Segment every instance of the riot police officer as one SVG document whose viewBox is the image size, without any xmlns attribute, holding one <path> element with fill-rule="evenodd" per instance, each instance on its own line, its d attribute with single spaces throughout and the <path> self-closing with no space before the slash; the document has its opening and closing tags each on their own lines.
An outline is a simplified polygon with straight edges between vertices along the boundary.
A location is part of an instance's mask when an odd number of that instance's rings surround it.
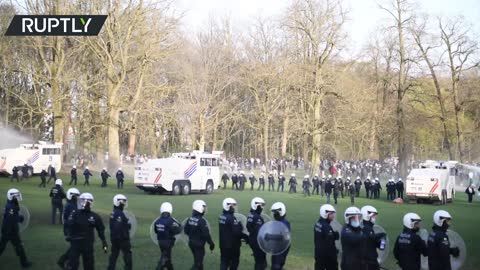
<svg viewBox="0 0 480 270">
<path fill-rule="evenodd" d="M 107 185 L 107 181 L 109 177 L 111 177 L 107 171 L 104 167 L 101 173 L 101 177 L 102 181 L 101 187 L 106 187 Z"/>
<path fill-rule="evenodd" d="M 43 187 L 46 188 L 46 178 L 48 174 L 45 169 L 42 169 L 42 170 L 40 173 L 41 184 L 40 182 L 39 187 Z"/>
<path fill-rule="evenodd" d="M 124 178 L 125 178 L 124 174 L 122 170 L 122 168 L 118 168 L 117 173 L 116 171 L 117 188 L 119 189 L 123 189 L 124 182 Z"/>
<path fill-rule="evenodd" d="M 261 189 L 261 187 L 263 192 L 265 189 L 265 180 L 264 173 L 261 173 L 260 177 L 259 178 L 259 185 L 257 191 Z"/>
<path fill-rule="evenodd" d="M 267 265 L 266 256 L 265 252 L 259 247 L 257 240 L 258 233 L 261 227 L 265 222 L 261 214 L 265 205 L 265 201 L 262 198 L 256 197 L 251 200 L 251 205 L 250 213 L 247 218 L 247 229 L 249 233 L 249 244 L 252 250 L 255 263 L 254 266 L 254 270 L 262 270 L 266 269 Z"/>
<path fill-rule="evenodd" d="M 19 214 L 19 202 L 22 201 L 22 197 L 21 193 L 18 189 L 12 188 L 7 191 L 7 203 L 4 210 L 2 226 L 1 232 L 0 247 L 0 257 L 5 249 L 8 242 L 11 242 L 15 249 L 16 255 L 19 257 L 22 268 L 30 268 L 32 265 L 32 263 L 28 261 L 20 236 L 19 227 L 19 223 L 24 222 L 24 217 Z"/>
<path fill-rule="evenodd" d="M 130 239 L 130 233 L 131 225 L 129 220 L 126 216 L 123 211 L 128 205 L 127 197 L 122 194 L 116 194 L 113 199 L 113 211 L 110 216 L 110 221 L 109 225 L 110 227 L 111 249 L 111 254 L 109 258 L 109 264 L 107 268 L 109 270 L 114 270 L 116 267 L 116 263 L 118 256 L 121 250 L 123 255 L 123 259 L 125 264 L 124 269 L 127 270 L 132 270 L 132 255 Z"/>
<path fill-rule="evenodd" d="M 64 226 L 64 230 L 63 228 L 65 238 L 67 242 L 71 242 L 68 234 L 68 219 L 71 214 L 75 211 L 77 210 L 77 199 L 79 195 L 80 197 L 80 192 L 78 189 L 74 188 L 69 188 L 71 189 L 68 189 L 66 194 L 67 202 L 64 208 L 63 214 Z M 61 256 L 57 262 L 57 264 L 61 269 L 65 269 L 67 267 L 66 264 L 71 249 L 70 246 L 69 247 L 65 253 Z"/>
<path fill-rule="evenodd" d="M 350 184 L 347 188 L 348 195 L 350 196 L 351 203 L 352 207 L 355 203 L 356 191 L 356 190 L 353 183 L 350 183 Z"/>
<path fill-rule="evenodd" d="M 202 200 L 195 200 L 192 205 L 193 211 L 192 216 L 188 218 L 187 222 L 184 229 L 185 234 L 189 237 L 189 247 L 193 255 L 194 259 L 194 265 L 192 266 L 192 270 L 203 270 L 203 262 L 205 254 L 205 243 L 209 244 L 210 251 L 214 251 L 215 245 L 212 240 L 208 226 L 206 221 L 203 217 L 206 212 L 206 203 Z"/>
<path fill-rule="evenodd" d="M 72 183 L 75 185 L 77 185 L 77 170 L 75 165 L 74 165 L 71 170 L 70 172 L 71 176 L 71 180 L 69 184 L 70 185 L 72 185 Z"/>
<path fill-rule="evenodd" d="M 387 200 L 393 200 L 395 199 L 395 195 L 396 185 L 393 179 L 389 179 L 386 185 L 387 195 Z"/>
<path fill-rule="evenodd" d="M 331 195 L 333 191 L 334 185 L 332 182 L 331 178 L 330 177 L 326 180 L 325 185 L 325 192 L 327 199 L 327 204 L 331 203 L 330 202 Z"/>
<path fill-rule="evenodd" d="M 274 191 L 275 190 L 274 185 L 275 181 L 274 179 L 273 172 L 270 172 L 268 178 L 268 191 L 272 191 L 270 190 Z"/>
<path fill-rule="evenodd" d="M 339 232 L 333 230 L 330 224 L 335 218 L 336 213 L 335 208 L 329 204 L 325 204 L 320 207 L 320 217 L 314 227 L 315 263 L 315 270 L 338 270 L 338 266 L 337 255 L 338 251 L 335 245 L 335 241 L 339 239 Z"/>
<path fill-rule="evenodd" d="M 398 198 L 402 198 L 403 200 L 404 184 L 402 181 L 402 177 L 401 179 L 400 177 L 396 183 L 396 187 L 397 195 Z"/>
<path fill-rule="evenodd" d="M 366 192 L 366 198 L 371 198 L 371 186 L 372 184 L 369 177 L 367 177 L 367 178 L 364 182 L 364 184 Z"/>
<path fill-rule="evenodd" d="M 340 184 L 341 182 L 337 179 L 334 180 L 333 189 L 333 194 L 334 204 L 337 204 L 338 196 L 340 192 Z"/>
<path fill-rule="evenodd" d="M 374 233 L 373 229 L 376 219 L 378 212 L 374 207 L 368 205 L 363 207 L 362 207 L 361 211 L 363 220 L 363 226 L 362 230 L 364 235 L 366 238 L 365 250 L 365 254 L 364 261 L 366 269 L 377 270 L 381 269 L 378 263 L 378 257 L 377 248 L 381 248 L 381 242 L 384 241 L 386 236 L 385 233 Z"/>
<path fill-rule="evenodd" d="M 319 191 L 320 181 L 318 175 L 319 174 L 315 174 L 315 175 L 312 179 L 313 187 L 312 194 L 313 196 L 316 192 L 316 195 L 319 195 Z"/>
<path fill-rule="evenodd" d="M 17 180 L 17 184 L 19 182 L 19 178 L 18 173 L 19 170 L 15 165 L 12 170 L 12 174 L 11 181 L 12 183 L 15 178 Z"/>
<path fill-rule="evenodd" d="M 305 175 L 302 183 L 303 191 L 304 196 L 310 196 L 310 190 L 311 184 L 309 180 L 309 175 Z"/>
<path fill-rule="evenodd" d="M 167 269 L 168 270 L 174 270 L 171 255 L 173 247 L 175 243 L 175 236 L 181 232 L 181 224 L 177 220 L 172 217 L 173 208 L 172 204 L 168 202 L 163 202 L 160 208 L 160 212 L 161 216 L 154 223 L 154 232 L 156 233 L 159 247 L 161 252 L 161 256 L 156 269 L 159 270 Z"/>
<path fill-rule="evenodd" d="M 236 191 L 237 190 L 239 189 L 238 184 L 238 177 L 236 172 L 234 172 L 232 176 L 232 190 L 233 190 L 235 186 Z"/>
<path fill-rule="evenodd" d="M 339 193 L 340 193 L 341 197 L 344 198 L 344 183 L 341 177 L 340 176 L 337 180 Z"/>
<path fill-rule="evenodd" d="M 63 201 L 66 197 L 66 195 L 62 186 L 63 182 L 61 179 L 57 179 L 56 181 L 55 179 L 55 185 L 51 190 L 49 195 L 51 199 L 52 214 L 51 215 L 51 222 L 54 226 L 55 224 L 56 212 L 59 211 L 59 224 L 62 224 L 63 202 Z"/>
<path fill-rule="evenodd" d="M 325 191 L 325 186 L 326 182 L 325 177 L 322 177 L 320 181 L 320 193 L 321 197 L 324 197 Z"/>
<path fill-rule="evenodd" d="M 402 233 L 397 237 L 394 247 L 393 252 L 395 258 L 398 262 L 398 264 L 402 270 L 421 270 L 421 255 L 427 256 L 427 248 L 425 242 L 421 239 L 419 235 L 417 234 L 421 227 L 421 219 L 419 215 L 415 213 L 407 213 L 403 218 L 403 225 L 404 225 Z"/>
<path fill-rule="evenodd" d="M 278 184 L 277 191 L 278 193 L 281 189 L 281 192 L 284 192 L 284 183 L 286 179 L 285 178 L 283 172 L 281 172 L 278 178 Z"/>
<path fill-rule="evenodd" d="M 292 173 L 290 178 L 289 180 L 289 184 L 290 188 L 289 189 L 289 193 L 296 193 L 296 191 L 297 181 L 294 173 Z"/>
<path fill-rule="evenodd" d="M 47 184 L 53 179 L 54 181 L 57 180 L 56 171 L 55 167 L 54 167 L 51 165 L 49 165 L 49 174 L 50 176 L 48 180 L 47 179 Z"/>
<path fill-rule="evenodd" d="M 281 202 L 277 202 L 272 205 L 271 210 L 273 214 L 274 219 L 277 221 L 281 222 L 287 227 L 290 232 L 291 230 L 290 224 L 289 222 L 286 218 L 286 206 Z M 282 270 L 286 262 L 286 259 L 288 255 L 290 247 L 280 254 L 276 255 L 272 255 L 271 260 L 272 267 L 270 268 L 273 270 Z"/>
<path fill-rule="evenodd" d="M 240 190 L 243 191 L 245 187 L 245 184 L 247 180 L 245 175 L 243 170 L 242 172 L 241 170 L 240 175 L 238 179 L 240 184 Z"/>
<path fill-rule="evenodd" d="M 243 228 L 241 223 L 235 218 L 234 214 L 236 206 L 236 201 L 232 198 L 225 198 L 222 203 L 223 211 L 219 218 L 219 242 L 221 259 L 220 266 L 220 270 L 228 270 L 226 269 L 234 270 L 238 269 L 239 263 L 240 254 L 241 240 L 244 239 L 248 242 L 248 236 L 243 233 Z"/>
<path fill-rule="evenodd" d="M 365 243 L 365 237 L 362 231 L 361 227 L 361 223 L 362 215 L 360 210 L 356 207 L 350 207 L 346 209 L 344 214 L 345 224 L 342 230 L 341 235 L 342 254 L 341 269 L 344 270 L 351 270 L 364 269 L 362 264 L 363 260 L 364 247 Z"/>
<path fill-rule="evenodd" d="M 434 214 L 433 218 L 434 224 L 432 228 L 433 230 L 430 234 L 428 238 L 427 252 L 428 256 L 428 265 L 430 270 L 451 270 L 450 255 L 457 257 L 460 255 L 460 251 L 458 247 L 451 247 L 448 235 L 446 233 L 450 225 L 452 218 L 450 214 L 446 211 L 442 210 L 437 210 Z"/>
<path fill-rule="evenodd" d="M 354 183 L 355 187 L 356 195 L 356 197 L 359 197 L 360 191 L 362 185 L 362 181 L 361 181 L 360 177 L 357 177 Z"/>
<path fill-rule="evenodd" d="M 254 189 L 254 185 L 256 181 L 255 174 L 254 176 L 253 170 L 250 174 L 249 179 L 251 185 L 251 189 L 249 190 L 253 191 Z"/>
<path fill-rule="evenodd" d="M 89 186 L 89 180 L 90 176 L 93 176 L 89 170 L 89 167 L 87 166 L 84 171 L 83 173 L 84 177 L 84 187 L 85 185 Z"/>
<path fill-rule="evenodd" d="M 68 219 L 68 233 L 71 245 L 71 250 L 69 255 L 68 270 L 77 270 L 79 266 L 79 257 L 83 256 L 83 266 L 85 270 L 94 270 L 94 229 L 96 229 L 98 235 L 102 242 L 103 249 L 105 253 L 108 251 L 108 245 L 104 235 L 105 227 L 103 222 L 100 216 L 91 210 L 94 200 L 93 194 L 88 193 L 83 193 L 79 196 L 78 203 L 78 210 L 71 213 Z"/>
<path fill-rule="evenodd" d="M 223 183 L 223 188 L 225 191 L 227 184 L 227 183 L 229 179 L 229 177 L 227 173 L 225 171 L 224 174 L 223 174 L 221 179 Z"/>
</svg>

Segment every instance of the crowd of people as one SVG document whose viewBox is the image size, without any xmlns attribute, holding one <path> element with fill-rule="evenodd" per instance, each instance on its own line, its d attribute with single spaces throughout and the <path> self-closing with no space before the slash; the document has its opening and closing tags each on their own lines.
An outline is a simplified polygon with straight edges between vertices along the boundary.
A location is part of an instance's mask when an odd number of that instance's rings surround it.
<svg viewBox="0 0 480 270">
<path fill-rule="evenodd" d="M 324 204 L 319 208 L 319 218 L 313 226 L 315 270 L 337 270 L 339 258 L 335 242 L 340 241 L 342 250 L 340 266 L 342 270 L 355 270 L 380 269 L 378 253 L 385 250 L 386 234 L 373 231 L 379 213 L 374 206 L 367 205 L 360 209 L 352 206 L 346 209 L 343 216 L 345 223 L 341 231 L 336 231 L 330 223 L 336 219 L 336 211 L 334 205 Z M 84 269 L 94 269 L 94 230 L 102 242 L 103 251 L 108 254 L 109 246 L 105 234 L 105 225 L 101 217 L 93 211 L 94 196 L 89 193 L 82 193 L 76 188 L 71 188 L 64 193 L 61 180 L 57 180 L 55 187 L 51 190 L 52 204 L 56 205 L 51 220 L 55 223 L 55 212 L 59 209 L 64 221 L 63 232 L 69 247 L 59 258 L 58 265 L 61 269 L 78 269 L 81 256 Z M 249 214 L 245 225 L 236 218 L 237 201 L 232 198 L 225 198 L 222 203 L 222 211 L 218 217 L 219 231 L 220 269 L 239 269 L 242 242 L 248 244 L 253 254 L 253 269 L 263 270 L 267 268 L 267 255 L 270 251 L 269 245 L 262 244 L 273 239 L 279 244 L 283 244 L 286 238 L 269 231 L 263 235 L 259 232 L 266 222 L 262 214 L 267 203 L 261 197 L 256 197 L 251 200 Z M 393 254 L 402 270 L 421 269 L 421 256 L 428 256 L 429 269 L 436 270 L 450 269 L 450 255 L 457 258 L 460 254 L 460 249 L 450 243 L 447 231 L 452 221 L 452 216 L 444 210 L 437 210 L 433 216 L 433 227 L 427 241 L 421 239 L 418 233 L 422 223 L 421 217 L 415 213 L 407 213 L 403 218 L 403 229 L 395 241 Z M 211 251 L 216 248 L 205 216 L 207 205 L 203 200 L 195 200 L 192 205 L 192 214 L 183 227 L 172 215 L 174 206 L 167 201 L 160 205 L 160 217 L 154 221 L 153 226 L 160 251 L 160 258 L 155 269 L 174 269 L 172 249 L 175 243 L 175 236 L 183 231 L 188 237 L 188 244 L 193 257 L 193 265 L 191 269 L 203 269 L 206 243 Z M 124 210 L 128 205 L 128 198 L 120 193 L 113 197 L 113 209 L 109 220 L 110 236 L 110 252 L 108 270 L 116 269 L 116 262 L 121 251 L 123 256 L 124 266 L 127 270 L 133 269 L 132 251 L 130 239 L 131 224 Z M 20 236 L 19 224 L 23 222 L 23 218 L 19 211 L 22 194 L 18 189 L 10 189 L 7 193 L 7 203 L 5 209 L 0 242 L 0 256 L 9 242 L 13 243 L 22 268 L 29 268 L 33 265 L 27 258 Z M 290 235 L 291 227 L 286 215 L 288 210 L 283 202 L 274 202 L 270 208 L 274 221 L 279 222 Z M 289 247 L 271 256 L 271 270 L 283 269 L 290 251 Z M 68 201 L 63 210 L 63 199 Z M 245 226 L 249 234 L 243 231 Z"/>
<path fill-rule="evenodd" d="M 343 180 L 342 176 L 333 177 L 331 174 L 326 177 L 319 177 L 318 173 L 311 177 L 306 173 L 301 181 L 302 195 L 307 196 L 318 195 L 326 198 L 329 204 L 332 197 L 336 205 L 339 197 L 349 197 L 353 206 L 356 197 L 360 196 L 362 186 L 364 186 L 366 198 L 373 199 L 379 199 L 382 188 L 383 190 L 379 177 L 372 179 L 368 175 L 364 180 L 358 175 L 354 181 L 349 175 Z M 228 183 L 231 180 L 231 189 L 241 191 L 245 190 L 247 181 L 250 183 L 250 191 L 265 191 L 265 184 L 268 184 L 267 191 L 276 192 L 284 192 L 286 182 L 289 186 L 288 193 L 297 193 L 297 185 L 299 185 L 295 173 L 291 174 L 288 182 L 282 171 L 276 178 L 272 171 L 267 174 L 261 172 L 258 180 L 253 171 L 247 176 L 243 170 L 238 173 L 234 172 L 230 177 L 226 171 L 221 178 L 223 185 L 223 189 L 227 189 Z M 387 194 L 387 199 L 392 200 L 399 198 L 403 199 L 404 190 L 405 188 L 404 183 L 400 177 L 396 181 L 390 178 L 385 185 L 385 189 Z"/>
</svg>

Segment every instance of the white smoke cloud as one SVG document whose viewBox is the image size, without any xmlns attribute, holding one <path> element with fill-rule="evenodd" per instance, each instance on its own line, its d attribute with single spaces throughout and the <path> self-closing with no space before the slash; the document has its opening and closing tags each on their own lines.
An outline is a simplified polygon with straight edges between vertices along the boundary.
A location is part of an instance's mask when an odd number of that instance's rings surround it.
<svg viewBox="0 0 480 270">
<path fill-rule="evenodd" d="M 6 126 L 0 126 L 0 149 L 13 148 L 17 148 L 20 144 L 25 143 L 34 143 L 35 141 L 31 137 L 13 129 L 9 127 L 5 127 Z"/>
</svg>

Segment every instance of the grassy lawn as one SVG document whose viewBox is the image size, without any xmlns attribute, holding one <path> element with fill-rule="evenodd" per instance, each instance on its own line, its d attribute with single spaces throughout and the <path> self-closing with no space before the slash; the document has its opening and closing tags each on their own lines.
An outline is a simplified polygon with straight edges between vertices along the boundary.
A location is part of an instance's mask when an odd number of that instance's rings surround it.
<svg viewBox="0 0 480 270">
<path fill-rule="evenodd" d="M 180 221 L 190 215 L 193 199 L 204 199 L 208 205 L 208 212 L 206 216 L 212 227 L 212 235 L 217 247 L 213 254 L 207 253 L 205 260 L 206 269 L 218 269 L 220 260 L 218 246 L 218 228 L 217 217 L 221 211 L 221 202 L 226 197 L 232 197 L 237 200 L 240 212 L 246 215 L 249 210 L 249 204 L 252 197 L 261 196 L 266 200 L 268 209 L 275 201 L 283 201 L 287 207 L 287 215 L 292 227 L 292 246 L 287 261 L 286 269 L 313 269 L 313 226 L 319 215 L 319 208 L 327 199 L 316 196 L 306 198 L 299 194 L 294 194 L 271 192 L 250 192 L 248 183 L 245 192 L 217 190 L 211 195 L 193 194 L 189 196 L 149 195 L 137 189 L 128 179 L 123 192 L 129 199 L 129 210 L 136 215 L 138 223 L 136 235 L 132 241 L 134 262 L 134 269 L 154 269 L 159 258 L 159 248 L 152 243 L 149 234 L 149 226 L 159 214 L 160 203 L 170 201 L 174 206 L 174 216 Z M 396 205 L 385 200 L 386 194 L 382 192 L 382 200 L 357 199 L 356 205 L 360 207 L 366 204 L 371 204 L 379 210 L 379 225 L 385 228 L 390 237 L 391 249 L 394 241 L 402 228 L 402 218 L 405 213 L 413 211 L 421 215 L 424 220 L 424 228 L 431 229 L 433 213 L 438 209 L 442 208 L 450 212 L 454 219 L 452 229 L 458 232 L 466 242 L 468 254 L 464 269 L 478 269 L 480 258 L 475 256 L 480 250 L 480 235 L 478 228 L 480 224 L 480 204 L 476 196 L 474 204 L 467 204 L 465 193 L 457 193 L 456 201 L 444 207 L 433 205 Z M 30 226 L 22 235 L 28 257 L 34 264 L 34 269 L 58 269 L 56 262 L 58 258 L 67 248 L 67 244 L 64 240 L 61 225 L 50 225 L 50 200 L 48 196 L 51 185 L 45 189 L 36 187 L 40 181 L 38 177 L 17 184 L 4 177 L 0 177 L 0 201 L 5 202 L 7 189 L 14 187 L 19 188 L 23 194 L 23 204 L 29 208 L 32 217 Z M 91 181 L 91 187 L 78 186 L 81 192 L 91 192 L 95 197 L 94 210 L 103 217 L 104 222 L 108 225 L 108 216 L 112 207 L 112 198 L 118 192 L 112 180 L 107 188 L 102 189 L 97 174 Z M 175 269 L 189 269 L 192 263 L 192 256 L 187 246 L 180 242 L 174 247 L 173 255 Z M 1 269 L 19 269 L 19 262 L 10 244 L 0 259 Z M 96 269 L 107 269 L 108 256 L 101 251 L 101 242 L 96 240 Z M 254 267 L 250 247 L 243 245 L 240 269 L 250 269 Z M 338 219 L 343 225 L 343 212 L 350 204 L 350 199 L 346 197 L 337 204 Z M 391 253 L 385 267 L 389 269 L 398 269 Z M 119 258 L 118 269 L 123 269 L 123 261 Z M 69 177 L 62 175 L 64 182 L 69 182 Z M 360 196 L 364 196 L 363 188 Z"/>
</svg>

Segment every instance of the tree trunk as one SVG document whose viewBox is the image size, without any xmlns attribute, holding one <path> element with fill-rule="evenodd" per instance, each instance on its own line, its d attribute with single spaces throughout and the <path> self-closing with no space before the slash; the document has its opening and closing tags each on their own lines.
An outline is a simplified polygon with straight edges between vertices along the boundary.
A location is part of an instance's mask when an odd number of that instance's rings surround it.
<svg viewBox="0 0 480 270">
<path fill-rule="evenodd" d="M 268 152 L 269 134 L 269 121 L 267 120 L 265 120 L 263 130 L 263 140 L 264 154 L 265 162 L 267 162 L 269 158 Z"/>
<path fill-rule="evenodd" d="M 284 114 L 283 129 L 282 139 L 281 152 L 281 156 L 282 158 L 286 157 L 287 148 L 288 138 L 288 134 L 289 116 L 289 110 L 288 101 L 286 101 Z"/>
<path fill-rule="evenodd" d="M 119 135 L 119 110 L 112 107 L 109 111 L 109 116 L 108 137 L 108 145 L 109 167 L 111 166 L 118 167 L 119 163 L 120 150 Z"/>
<path fill-rule="evenodd" d="M 218 130 L 217 126 L 215 124 L 215 126 L 213 130 L 212 141 L 212 148 L 211 150 L 212 152 L 217 150 Z"/>
<path fill-rule="evenodd" d="M 463 162 L 464 156 L 462 145 L 463 138 L 459 119 L 460 105 L 458 104 L 458 100 L 456 88 L 456 83 L 452 83 L 453 95 L 453 99 L 455 115 L 455 123 L 456 131 L 457 143 L 457 147 L 459 155 L 459 158 L 460 162 Z"/>
<path fill-rule="evenodd" d="M 134 126 L 133 125 L 129 132 L 128 136 L 129 136 L 128 142 L 128 146 L 127 155 L 132 156 L 130 155 L 135 155 L 136 137 L 136 127 Z"/>
</svg>

